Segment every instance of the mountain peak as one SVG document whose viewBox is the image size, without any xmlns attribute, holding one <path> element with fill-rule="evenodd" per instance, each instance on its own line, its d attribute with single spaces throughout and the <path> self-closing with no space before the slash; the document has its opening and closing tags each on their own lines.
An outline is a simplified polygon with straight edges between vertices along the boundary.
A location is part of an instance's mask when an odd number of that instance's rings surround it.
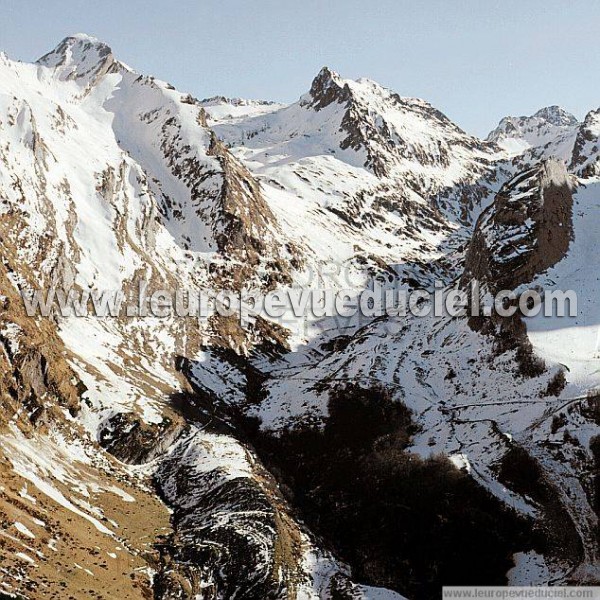
<svg viewBox="0 0 600 600">
<path fill-rule="evenodd" d="M 63 41 L 71 40 L 71 41 L 79 43 L 88 43 L 96 45 L 107 46 L 103 42 L 94 36 L 82 32 L 80 33 L 76 33 L 70 36 L 66 37 Z"/>
<path fill-rule="evenodd" d="M 344 102 L 348 100 L 350 95 L 350 90 L 344 79 L 342 79 L 338 73 L 325 66 L 319 72 L 313 81 L 309 93 L 311 99 L 310 104 L 317 110 L 324 108 L 335 101 L 340 102 Z"/>
<path fill-rule="evenodd" d="M 114 57 L 111 49 L 108 45 L 94 37 L 83 33 L 79 33 L 65 38 L 57 45 L 55 49 L 38 59 L 37 64 L 43 66 L 59 70 L 59 76 L 61 80 L 74 80 L 85 79 L 86 83 L 92 83 L 108 71 L 111 66 L 119 64 Z"/>
<path fill-rule="evenodd" d="M 53 68 L 63 65 L 68 62 L 75 62 L 85 57 L 94 55 L 100 59 L 112 54 L 111 48 L 106 44 L 94 37 L 83 33 L 78 33 L 64 38 L 54 49 L 38 59 L 37 64 Z"/>
<path fill-rule="evenodd" d="M 539 157 L 556 155 L 567 161 L 571 151 L 575 133 L 579 123 L 576 117 L 559 106 L 553 105 L 540 109 L 531 116 L 508 116 L 501 119 L 497 127 L 489 133 L 486 139 L 497 144 L 505 150 L 513 154 L 518 154 L 530 150 L 537 152 Z"/>
<path fill-rule="evenodd" d="M 553 105 L 540 109 L 532 115 L 515 117 L 513 116 L 507 116 L 501 119 L 497 127 L 486 137 L 490 141 L 498 141 L 499 138 L 506 137 L 515 137 L 522 135 L 523 131 L 535 129 L 549 125 L 555 127 L 572 127 L 578 125 L 579 123 L 576 117 L 558 105 Z"/>
<path fill-rule="evenodd" d="M 577 125 L 578 121 L 576 117 L 558 105 L 554 105 L 545 107 L 537 111 L 532 117 L 542 119 L 550 124 L 557 126 L 570 126 Z"/>
<path fill-rule="evenodd" d="M 323 66 L 315 78 L 313 82 L 319 80 L 325 82 L 330 82 L 339 84 L 343 81 L 340 75 L 335 71 L 331 69 L 327 66 Z"/>
</svg>

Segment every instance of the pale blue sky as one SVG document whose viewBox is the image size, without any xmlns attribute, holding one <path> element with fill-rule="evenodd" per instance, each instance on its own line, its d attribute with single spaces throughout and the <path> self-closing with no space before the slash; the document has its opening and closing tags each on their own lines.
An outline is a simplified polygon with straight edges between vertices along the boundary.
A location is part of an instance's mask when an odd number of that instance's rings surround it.
<svg viewBox="0 0 600 600">
<path fill-rule="evenodd" d="M 200 98 L 218 94 L 292 102 L 309 88 L 313 76 L 326 64 L 345 77 L 370 77 L 404 95 L 424 97 L 469 132 L 484 135 L 506 114 L 530 114 L 544 105 L 559 104 L 581 117 L 590 109 L 600 107 L 600 2 L 593 0 L 502 0 L 420 0 L 297 0 L 182 0 L 164 1 L 142 0 L 47 0 L 0 0 L 0 48 L 14 58 L 31 61 L 54 47 L 64 36 L 81 31 L 95 36 L 110 44 L 118 58 L 143 73 L 155 75 Z"/>
</svg>

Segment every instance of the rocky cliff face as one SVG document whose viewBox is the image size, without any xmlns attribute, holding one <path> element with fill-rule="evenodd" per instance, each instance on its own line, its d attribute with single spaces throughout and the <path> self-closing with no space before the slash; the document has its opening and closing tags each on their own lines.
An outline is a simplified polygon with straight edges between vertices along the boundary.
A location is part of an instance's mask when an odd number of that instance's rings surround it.
<svg viewBox="0 0 600 600">
<path fill-rule="evenodd" d="M 491 291 L 512 290 L 525 283 L 531 282 L 535 276 L 543 272 L 565 257 L 573 236 L 572 217 L 573 204 L 572 193 L 572 181 L 563 162 L 556 160 L 548 160 L 516 175 L 503 185 L 490 205 L 481 215 L 476 223 L 472 239 L 465 258 L 466 275 L 486 284 Z"/>
<path fill-rule="evenodd" d="M 485 144 L 463 132 L 444 115 L 426 102 L 412 98 L 404 98 L 372 81 L 363 79 L 356 82 L 342 79 L 338 74 L 324 67 L 314 80 L 308 95 L 302 102 L 306 106 L 320 111 L 334 104 L 343 109 L 340 130 L 347 136 L 339 143 L 342 150 L 348 149 L 366 153 L 366 166 L 379 176 L 391 175 L 395 164 L 407 160 L 416 160 L 423 166 L 448 167 L 453 158 L 460 156 L 461 151 L 486 153 Z"/>
</svg>

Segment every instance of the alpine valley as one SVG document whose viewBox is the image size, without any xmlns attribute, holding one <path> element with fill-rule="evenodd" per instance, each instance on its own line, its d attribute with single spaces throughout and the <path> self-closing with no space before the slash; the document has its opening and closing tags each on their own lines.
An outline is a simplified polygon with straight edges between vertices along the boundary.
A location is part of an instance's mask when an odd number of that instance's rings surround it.
<svg viewBox="0 0 600 600">
<path fill-rule="evenodd" d="M 485 141 L 467 134 L 426 101 L 399 95 L 368 79 L 348 80 L 324 67 L 293 105 L 218 97 L 201 100 L 120 63 L 106 44 L 81 33 L 66 39 L 32 65 L 0 57 L 0 599 L 384 600 L 438 598 L 443 585 L 600 585 L 600 108 L 580 121 L 556 105 L 529 116 L 505 117 Z M 21 295 L 52 287 L 134 291 L 143 279 L 151 290 L 180 288 L 214 297 L 221 291 L 316 289 L 330 265 L 342 265 L 355 279 L 364 275 L 388 289 L 479 288 L 482 298 L 502 290 L 574 290 L 579 301 L 576 317 L 487 317 L 386 316 L 354 321 L 312 316 L 299 319 L 158 317 L 27 316 Z M 328 284 L 344 288 L 346 284 L 333 276 Z"/>
</svg>

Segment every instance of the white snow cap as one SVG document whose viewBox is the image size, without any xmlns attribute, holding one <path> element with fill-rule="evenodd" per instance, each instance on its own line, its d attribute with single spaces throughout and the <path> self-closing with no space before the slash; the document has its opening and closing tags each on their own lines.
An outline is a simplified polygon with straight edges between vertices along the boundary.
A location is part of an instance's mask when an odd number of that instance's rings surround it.
<svg viewBox="0 0 600 600">
<path fill-rule="evenodd" d="M 38 59 L 37 64 L 53 68 L 70 64 L 84 60 L 88 62 L 92 59 L 97 58 L 96 63 L 112 53 L 111 47 L 94 37 L 83 33 L 78 33 L 65 38 L 51 51 Z"/>
<path fill-rule="evenodd" d="M 108 45 L 94 37 L 83 33 L 79 33 L 62 40 L 55 49 L 38 59 L 36 64 L 56 70 L 59 80 L 80 80 L 85 84 L 92 84 L 100 76 L 105 73 L 114 65 L 125 66 L 117 62 L 113 55 L 112 50 Z"/>
<path fill-rule="evenodd" d="M 576 117 L 558 105 L 553 105 L 551 106 L 542 108 L 535 113 L 532 117 L 542 119 L 551 124 L 557 126 L 562 126 L 560 127 L 577 125 L 578 121 Z"/>
</svg>

